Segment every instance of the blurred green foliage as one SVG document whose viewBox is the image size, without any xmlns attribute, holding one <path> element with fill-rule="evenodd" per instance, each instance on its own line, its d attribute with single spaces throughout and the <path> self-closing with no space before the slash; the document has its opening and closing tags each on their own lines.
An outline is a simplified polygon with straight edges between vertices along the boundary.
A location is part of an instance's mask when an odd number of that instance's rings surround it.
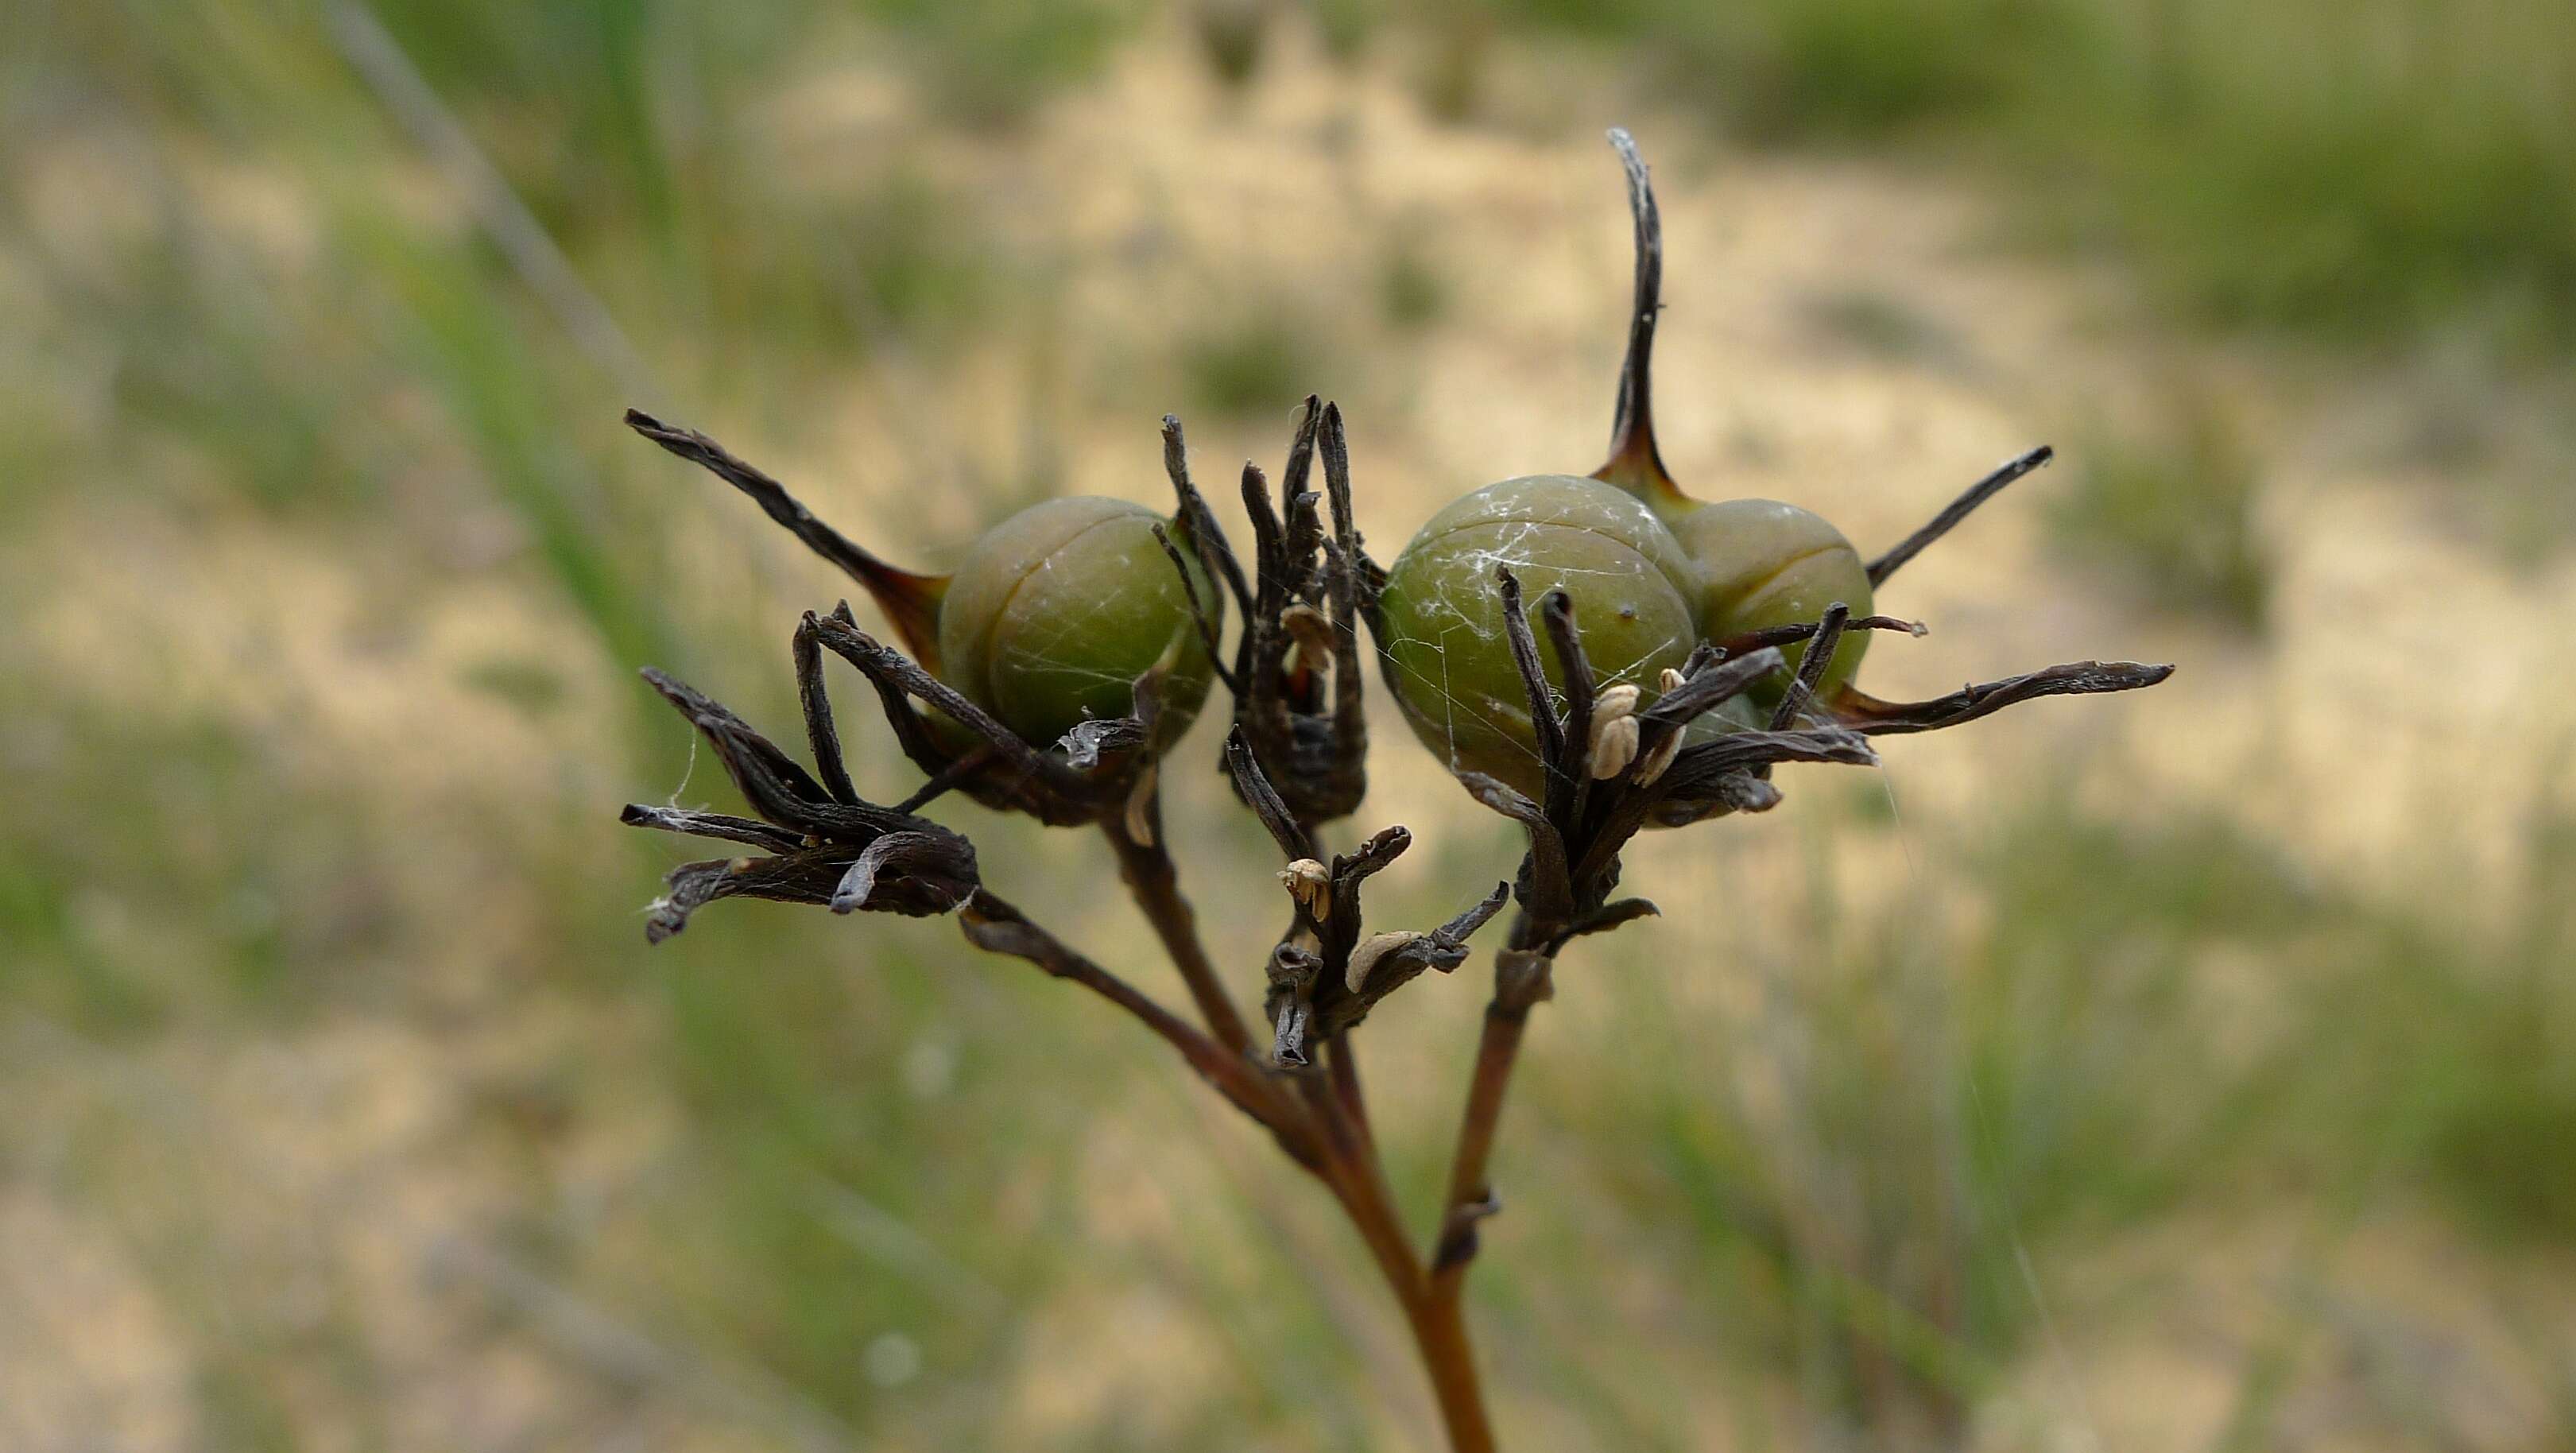
<svg viewBox="0 0 2576 1453">
<path fill-rule="evenodd" d="M 2242 629 L 2260 630 L 2271 597 L 2274 566 L 2256 516 L 2261 490 L 2261 474 L 2250 444 L 2215 400 L 2186 388 L 2147 433 L 2122 434 L 2097 426 L 2072 450 L 2074 485 L 2050 500 L 2047 519 L 2069 553 L 2079 561 L 2106 563 L 2121 574 L 2133 589 L 2162 609 L 2200 616 Z"/>
<path fill-rule="evenodd" d="M 1322 331 L 1298 308 L 1280 299 L 1219 313 L 1183 342 L 1180 359 L 1184 387 L 1196 407 L 1224 416 L 1283 415 L 1313 387 L 1312 380 L 1332 372 L 1326 366 L 1330 345 Z"/>
<path fill-rule="evenodd" d="M 1772 0 L 1705 6 L 1685 0 L 1507 0 L 1519 23 L 1635 45 L 1645 71 L 1737 133 L 1773 142 L 1931 141 L 1995 165 L 2012 212 L 2039 230 L 2111 244 L 2134 258 L 2177 305 L 2219 322 L 2284 324 L 2350 345 L 2467 319 L 2511 348 L 2561 351 L 2576 341 L 2576 50 L 2555 0 L 2273 0 Z"/>
</svg>

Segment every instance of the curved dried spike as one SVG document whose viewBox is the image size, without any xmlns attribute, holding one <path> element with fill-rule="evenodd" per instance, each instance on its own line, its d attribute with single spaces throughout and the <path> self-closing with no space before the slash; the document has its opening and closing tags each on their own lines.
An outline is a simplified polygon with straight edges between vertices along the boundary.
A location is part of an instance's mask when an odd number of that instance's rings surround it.
<svg viewBox="0 0 2576 1453">
<path fill-rule="evenodd" d="M 1269 831 L 1289 860 L 1312 859 L 1318 854 L 1311 836 L 1296 820 L 1259 765 L 1239 725 L 1230 731 L 1224 745 L 1224 758 L 1240 796 Z"/>
<path fill-rule="evenodd" d="M 1510 887 L 1509 883 L 1498 882 L 1495 889 L 1483 899 L 1474 904 L 1434 931 L 1434 937 L 1454 943 L 1462 944 L 1503 908 L 1509 901 Z"/>
<path fill-rule="evenodd" d="M 1249 617 L 1253 600 L 1239 561 L 1226 541 L 1203 494 L 1194 485 L 1187 470 L 1185 437 L 1180 419 L 1171 413 L 1161 419 L 1165 469 L 1180 502 L 1182 518 L 1192 522 L 1194 542 L 1234 599 L 1239 610 Z"/>
<path fill-rule="evenodd" d="M 2042 445 L 2004 462 L 1941 511 L 1933 519 L 1867 566 L 1867 576 L 1874 587 L 1965 519 L 1972 512 L 2004 488 L 2049 463 L 2055 455 L 2052 446 Z"/>
<path fill-rule="evenodd" d="M 1776 647 L 1767 647 L 1743 656 L 1720 660 L 1712 653 L 1705 659 L 1695 652 L 1681 686 L 1666 693 L 1638 716 L 1650 727 L 1658 724 L 1677 728 L 1742 693 L 1756 681 L 1782 668 L 1785 659 Z"/>
<path fill-rule="evenodd" d="M 1496 576 L 1507 639 L 1524 684 L 1532 716 L 1533 731 L 1542 761 L 1552 774 L 1565 771 L 1565 740 L 1524 608 L 1520 583 L 1508 566 L 1497 565 Z"/>
<path fill-rule="evenodd" d="M 811 830 L 823 809 L 837 807 L 847 811 L 808 772 L 729 709 L 657 669 L 647 667 L 640 672 L 649 685 L 697 728 L 716 752 L 720 762 L 743 795 L 765 819 L 802 830 Z"/>
<path fill-rule="evenodd" d="M 1551 589 L 1540 600 L 1540 615 L 1548 631 L 1551 646 L 1559 665 L 1567 704 L 1562 723 L 1563 761 L 1551 760 L 1548 781 L 1549 812 L 1563 822 L 1580 820 L 1593 776 L 1589 764 L 1597 683 L 1582 645 L 1571 598 L 1563 589 Z"/>
<path fill-rule="evenodd" d="M 1900 734 L 1940 729 L 1974 720 L 2019 702 L 2055 695 L 2099 694 L 2147 688 L 2168 678 L 2175 668 L 2172 664 L 2088 661 L 2062 664 L 1994 682 L 1971 685 L 1939 698 L 1909 703 L 1883 701 L 1846 685 L 1826 705 L 1835 721 L 1865 734 Z"/>
<path fill-rule="evenodd" d="M 963 757 L 952 760 L 942 745 L 930 734 L 928 727 L 899 682 L 861 667 L 863 677 L 878 696 L 882 712 L 906 757 L 936 783 L 948 779 L 942 791 L 963 781 L 969 774 L 960 769 L 968 758 L 981 754 L 980 760 L 990 761 L 995 752 L 988 746 L 980 746 Z M 854 631 L 857 625 L 846 601 L 838 603 L 829 618 Z M 905 811 L 938 795 L 925 787 Z M 846 652 L 835 652 L 856 663 Z"/>
<path fill-rule="evenodd" d="M 1323 407 L 1318 440 L 1332 522 L 1332 538 L 1324 544 L 1330 614 L 1336 631 L 1334 728 L 1346 751 L 1356 751 L 1351 742 L 1364 739 L 1363 682 L 1358 641 L 1361 545 L 1355 523 L 1347 437 L 1338 404 L 1329 402 Z"/>
<path fill-rule="evenodd" d="M 1635 265 L 1629 340 L 1619 384 L 1610 456 L 1592 475 L 1643 496 L 1651 493 L 1673 501 L 1685 498 L 1661 460 L 1652 421 L 1651 358 L 1659 312 L 1662 253 L 1660 214 L 1647 167 L 1631 135 L 1624 128 L 1612 128 L 1606 133 L 1624 168 L 1634 227 Z"/>
<path fill-rule="evenodd" d="M 1847 603 L 1836 601 L 1828 606 L 1819 622 L 1796 675 L 1775 710 L 1769 724 L 1772 731 L 1784 731 L 1792 725 L 1814 694 L 1818 684 L 1828 669 L 1849 615 Z"/>
<path fill-rule="evenodd" d="M 822 785 L 840 802 L 853 805 L 861 801 L 847 771 L 823 677 L 817 627 L 812 612 L 807 612 L 797 627 L 792 644 L 794 671 L 811 750 Z"/>
<path fill-rule="evenodd" d="M 909 652 L 933 671 L 938 668 L 937 615 L 950 578 L 901 570 L 864 549 L 817 517 L 773 478 L 698 431 L 667 424 L 639 410 L 628 409 L 623 417 L 628 426 L 673 454 L 703 466 L 754 500 L 769 516 L 814 551 L 857 580 L 886 615 Z"/>
<path fill-rule="evenodd" d="M 1676 794 L 1695 784 L 1703 785 L 1728 772 L 1781 762 L 1834 763 L 1848 765 L 1877 765 L 1878 758 L 1861 731 L 1843 726 L 1823 726 L 1791 731 L 1744 731 L 1724 734 L 1712 741 L 1683 750 L 1666 777 Z"/>
<path fill-rule="evenodd" d="M 1080 791 L 1080 778 L 1029 745 L 985 711 L 939 680 L 914 660 L 883 645 L 854 626 L 842 611 L 818 621 L 819 641 L 880 685 L 881 694 L 917 697 L 991 744 L 999 756 L 1016 770 L 1067 791 Z"/>
<path fill-rule="evenodd" d="M 1581 936 L 1611 931 L 1627 923 L 1646 917 L 1660 916 L 1660 907 L 1645 898 L 1628 898 L 1609 902 L 1585 917 L 1570 930 L 1569 937 Z"/>
<path fill-rule="evenodd" d="M 1238 489 L 1254 534 L 1257 591 L 1247 612 L 1262 617 L 1275 612 L 1279 605 L 1270 598 L 1280 583 L 1275 565 L 1285 552 L 1285 529 L 1270 499 L 1267 477 L 1256 463 L 1245 462 Z"/>
<path fill-rule="evenodd" d="M 794 832 L 763 822 L 737 816 L 631 802 L 621 810 L 620 823 L 675 833 L 738 842 L 778 852 L 791 852 L 806 848 L 809 840 Z"/>
<path fill-rule="evenodd" d="M 1242 690 L 1238 679 L 1220 651 L 1220 628 L 1207 612 L 1180 549 L 1162 523 L 1152 526 L 1153 536 L 1179 574 L 1188 605 L 1214 673 L 1233 695 Z"/>
<path fill-rule="evenodd" d="M 1524 825 L 1530 844 L 1530 901 L 1525 905 L 1532 916 L 1547 921 L 1560 921 L 1575 910 L 1572 869 L 1564 839 L 1541 806 L 1505 783 L 1480 773 L 1462 770 L 1455 775 L 1464 787 L 1483 805 Z"/>
<path fill-rule="evenodd" d="M 1796 622 L 1743 633 L 1715 643 L 1726 656 L 1737 656 L 1766 647 L 1779 647 L 1806 642 L 1817 634 L 1821 622 Z M 1925 622 L 1881 615 L 1847 619 L 1843 629 L 1902 633 L 1918 639 L 1930 635 L 1930 629 Z"/>
<path fill-rule="evenodd" d="M 1311 393 L 1304 399 L 1280 479 L 1281 508 L 1288 558 L 1293 563 L 1307 559 L 1320 535 L 1321 523 L 1313 507 L 1317 500 L 1307 489 L 1322 420 L 1320 397 Z M 1305 533 L 1310 525 L 1315 534 Z"/>
</svg>

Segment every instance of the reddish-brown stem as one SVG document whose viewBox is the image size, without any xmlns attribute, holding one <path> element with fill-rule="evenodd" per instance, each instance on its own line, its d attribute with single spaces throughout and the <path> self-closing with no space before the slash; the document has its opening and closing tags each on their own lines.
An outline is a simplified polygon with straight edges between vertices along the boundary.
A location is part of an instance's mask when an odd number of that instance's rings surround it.
<svg viewBox="0 0 2576 1453">
<path fill-rule="evenodd" d="M 1358 1082 L 1346 1046 L 1326 1050 L 1333 1063 L 1350 1068 L 1331 1071 L 1331 1083 L 1311 1075 L 1300 1080 L 1308 1109 L 1321 1126 L 1327 1161 L 1317 1170 L 1354 1224 L 1396 1297 L 1423 1362 L 1453 1453 L 1493 1453 L 1495 1441 L 1466 1327 L 1453 1298 L 1444 1306 L 1405 1234 L 1375 1149 L 1345 1104 L 1357 1104 Z M 1354 1098 L 1344 1101 L 1345 1086 Z"/>
<path fill-rule="evenodd" d="M 1468 1334 L 1453 1291 L 1439 1296 L 1402 1223 L 1370 1126 L 1355 1056 L 1343 1035 L 1324 1045 L 1326 1074 L 1296 1077 L 1303 1135 L 1279 1134 L 1284 1149 L 1310 1148 L 1314 1158 L 1296 1157 L 1330 1189 L 1365 1244 L 1406 1317 L 1454 1453 L 1492 1453 L 1495 1443 Z M 1102 823 L 1130 890 L 1187 984 L 1213 1037 L 1239 1055 L 1248 1054 L 1249 1036 L 1199 937 L 1195 913 L 1178 889 L 1176 867 L 1155 831 L 1152 843 L 1140 841 L 1114 816 Z"/>
<path fill-rule="evenodd" d="M 1228 996 L 1200 938 L 1194 910 L 1179 889 L 1175 864 L 1156 833 L 1152 843 L 1141 842 L 1129 833 L 1122 818 L 1114 814 L 1103 820 L 1103 830 L 1118 858 L 1123 879 L 1178 970 L 1211 1035 L 1237 1055 L 1249 1053 L 1252 1042 L 1244 1021 Z"/>
<path fill-rule="evenodd" d="M 1373 1162 L 1377 1157 L 1372 1127 L 1369 1122 L 1354 1046 L 1346 1032 L 1325 1041 L 1324 1052 L 1327 1068 L 1336 1098 L 1355 1130 L 1362 1149 Z"/>
<path fill-rule="evenodd" d="M 1497 1443 L 1485 1406 L 1472 1345 L 1458 1300 L 1427 1295 L 1409 1315 L 1417 1347 L 1428 1371 L 1454 1453 L 1493 1453 Z"/>
<path fill-rule="evenodd" d="M 1324 1052 L 1335 1103 L 1343 1120 L 1349 1127 L 1357 1173 L 1366 1180 L 1366 1188 L 1374 1202 L 1385 1209 L 1385 1217 L 1396 1229 L 1396 1241 L 1409 1247 L 1403 1234 L 1393 1190 L 1369 1120 L 1356 1054 L 1349 1030 L 1325 1042 Z"/>
<path fill-rule="evenodd" d="M 1510 1006 L 1498 1000 L 1487 1008 L 1432 1258 L 1431 1293 L 1434 1300 L 1457 1303 L 1466 1269 L 1477 1252 L 1477 1223 L 1494 1210 L 1486 1172 L 1507 1089 L 1527 1021 L 1528 1005 Z"/>
<path fill-rule="evenodd" d="M 1079 983 L 1133 1015 L 1180 1053 L 1193 1069 L 1232 1103 L 1271 1130 L 1283 1149 L 1300 1164 L 1316 1170 L 1333 1152 L 1289 1098 L 1244 1055 L 1227 1050 L 1115 974 L 1059 940 L 1005 900 L 980 887 L 957 911 L 962 932 L 979 948 L 1028 960 L 1052 976 Z"/>
</svg>

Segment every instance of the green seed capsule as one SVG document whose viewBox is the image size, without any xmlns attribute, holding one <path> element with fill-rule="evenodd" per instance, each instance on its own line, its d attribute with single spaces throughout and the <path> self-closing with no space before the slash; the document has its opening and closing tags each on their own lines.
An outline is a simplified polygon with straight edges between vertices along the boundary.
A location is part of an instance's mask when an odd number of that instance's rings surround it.
<svg viewBox="0 0 2576 1453">
<path fill-rule="evenodd" d="M 1379 598 L 1378 642 L 1384 671 L 1406 719 L 1420 739 L 1453 768 L 1491 775 L 1534 797 L 1545 790 L 1524 688 L 1504 627 L 1496 568 L 1509 565 L 1531 604 L 1559 588 L 1573 601 L 1597 687 L 1633 682 L 1652 695 L 1664 668 L 1681 666 L 1700 637 L 1694 605 L 1700 582 L 1670 530 L 1636 498 L 1596 479 L 1542 474 L 1501 481 L 1455 501 L 1432 517 L 1392 565 Z M 1563 687 L 1553 653 L 1542 644 L 1540 657 L 1552 686 Z"/>
<path fill-rule="evenodd" d="M 1685 495 L 1666 471 L 1654 440 L 1648 370 L 1660 302 L 1661 228 L 1642 161 L 1624 132 L 1611 133 L 1627 165 L 1638 232 L 1637 283 L 1610 458 L 1590 476 L 1538 475 L 1502 481 L 1452 504 L 1427 523 L 1391 568 L 1380 602 L 1380 651 L 1390 685 L 1415 733 L 1454 767 L 1484 772 L 1535 796 L 1541 774 L 1520 676 L 1503 632 L 1494 566 L 1511 564 L 1533 603 L 1547 589 L 1565 589 L 1600 685 L 1629 681 L 1653 691 L 1663 667 L 1680 665 L 1699 643 L 1721 644 L 1770 628 L 1816 624 L 1837 601 L 1858 618 L 1872 611 L 1871 576 L 1845 536 L 1813 512 L 1772 500 L 1701 501 Z M 1783 645 L 1784 667 L 1694 723 L 1684 738 L 1691 745 L 1767 724 L 1806 654 L 1803 642 Z M 1817 688 L 1825 698 L 1847 686 L 1866 649 L 1866 632 L 1846 632 Z M 1541 663 L 1556 682 L 1554 652 L 1542 649 Z"/>
<path fill-rule="evenodd" d="M 995 525 L 971 547 L 937 603 L 935 674 L 1032 744 L 1049 746 L 1082 720 L 1131 715 L 1135 679 L 1168 660 L 1157 734 L 1157 750 L 1183 733 L 1208 695 L 1213 675 L 1182 578 L 1152 533 L 1163 517 L 1138 504 L 1098 497 L 1074 497 L 1041 503 Z M 1194 560 L 1191 581 L 1203 602 L 1220 599 Z"/>
<path fill-rule="evenodd" d="M 1867 571 L 1856 550 L 1838 529 L 1816 514 L 1793 505 L 1761 498 L 1702 503 L 1672 495 L 1649 498 L 1703 579 L 1699 618 L 1706 640 L 1719 641 L 1773 627 L 1817 621 L 1831 604 L 1843 602 L 1856 618 L 1872 613 L 1872 591 Z M 1868 645 L 1868 631 L 1846 632 L 1818 686 L 1820 693 L 1850 682 Z M 1782 647 L 1789 671 L 1756 684 L 1749 694 L 1765 707 L 1778 701 L 1803 658 L 1803 643 Z"/>
</svg>

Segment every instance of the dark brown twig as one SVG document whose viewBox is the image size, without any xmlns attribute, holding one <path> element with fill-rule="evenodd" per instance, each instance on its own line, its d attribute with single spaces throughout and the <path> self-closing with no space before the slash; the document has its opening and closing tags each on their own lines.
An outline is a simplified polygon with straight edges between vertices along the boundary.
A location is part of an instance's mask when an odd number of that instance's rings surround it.
<svg viewBox="0 0 2576 1453">
<path fill-rule="evenodd" d="M 1968 686 L 1942 697 L 1911 703 L 1888 702 L 1844 686 L 1829 703 L 1833 717 L 1867 735 L 1914 733 L 1951 727 L 1986 716 L 2014 704 L 2047 696 L 2097 694 L 2142 689 L 2165 681 L 2175 668 L 2170 664 L 2089 661 L 2063 664 L 1993 682 Z"/>
<path fill-rule="evenodd" d="M 1178 1051 L 1196 1072 L 1230 1102 L 1272 1131 L 1282 1148 L 1302 1166 L 1321 1173 L 1322 1157 L 1308 1126 L 1250 1061 L 1223 1047 L 1096 962 L 1066 945 L 999 896 L 979 888 L 959 910 L 961 927 L 970 942 L 986 951 L 1022 958 L 1054 976 L 1080 984 L 1125 1009 Z"/>
<path fill-rule="evenodd" d="M 1797 719 L 1812 697 L 1830 665 L 1849 616 L 1848 605 L 1838 600 L 1830 604 L 1817 624 L 1812 638 L 1804 651 L 1799 668 L 1770 719 L 1770 731 L 1785 732 Z"/>
<path fill-rule="evenodd" d="M 1739 656 L 1767 647 L 1784 647 L 1808 641 L 1818 632 L 1820 622 L 1796 622 L 1743 633 L 1713 643 L 1727 656 Z M 1844 629 L 1903 633 L 1918 638 L 1929 635 L 1929 627 L 1923 622 L 1881 615 L 1873 615 L 1845 620 Z"/>
<path fill-rule="evenodd" d="M 1933 519 L 1867 566 L 1867 574 L 1873 588 L 1968 517 L 1972 512 L 2004 488 L 2049 463 L 2055 455 L 2052 446 L 2042 445 L 2004 462 L 1943 509 Z"/>
<path fill-rule="evenodd" d="M 1187 987 L 1211 1036 L 1238 1057 L 1249 1053 L 1253 1041 L 1200 937 L 1195 911 L 1178 887 L 1178 873 L 1159 828 L 1159 796 L 1157 792 L 1146 806 L 1153 826 L 1150 842 L 1141 842 L 1130 833 L 1123 814 L 1104 817 L 1102 827 L 1118 860 L 1122 877 Z"/>
<path fill-rule="evenodd" d="M 888 615 L 908 651 L 936 669 L 937 607 L 946 579 L 902 570 L 869 552 L 814 515 L 776 479 L 744 461 L 711 438 L 694 430 L 667 424 L 639 410 L 629 409 L 624 416 L 629 428 L 678 456 L 700 465 L 741 491 L 816 553 L 855 579 Z"/>
<path fill-rule="evenodd" d="M 1629 319 L 1629 337 L 1618 388 L 1610 456 L 1593 477 L 1677 498 L 1680 494 L 1659 454 L 1652 416 L 1651 361 L 1661 303 L 1662 243 L 1660 214 L 1647 167 L 1630 134 L 1624 128 L 1611 128 L 1607 135 L 1624 168 L 1634 230 L 1634 282 Z"/>
</svg>

